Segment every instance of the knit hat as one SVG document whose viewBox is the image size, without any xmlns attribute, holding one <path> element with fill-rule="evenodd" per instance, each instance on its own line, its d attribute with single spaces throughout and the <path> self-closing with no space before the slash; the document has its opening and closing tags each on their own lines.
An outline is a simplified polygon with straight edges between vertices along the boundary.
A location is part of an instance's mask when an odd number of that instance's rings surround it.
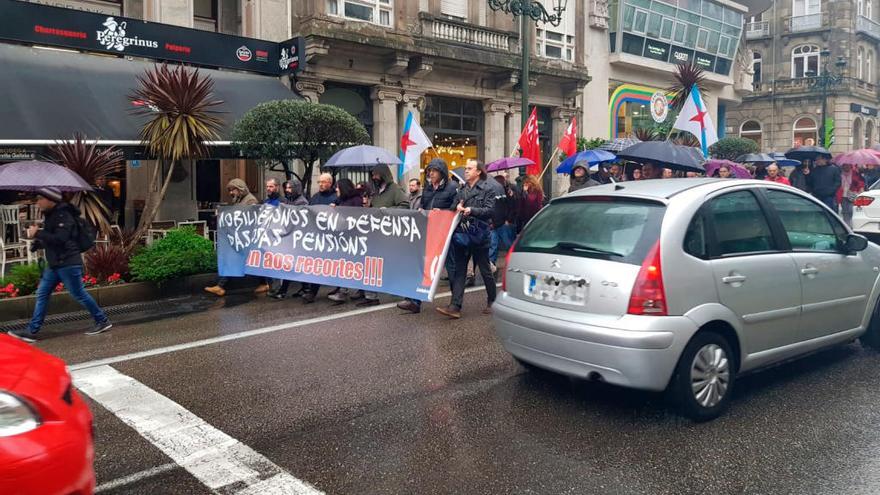
<svg viewBox="0 0 880 495">
<path fill-rule="evenodd" d="M 45 198 L 56 203 L 60 203 L 62 199 L 61 190 L 56 187 L 45 187 L 37 191 L 37 195 Z"/>
</svg>

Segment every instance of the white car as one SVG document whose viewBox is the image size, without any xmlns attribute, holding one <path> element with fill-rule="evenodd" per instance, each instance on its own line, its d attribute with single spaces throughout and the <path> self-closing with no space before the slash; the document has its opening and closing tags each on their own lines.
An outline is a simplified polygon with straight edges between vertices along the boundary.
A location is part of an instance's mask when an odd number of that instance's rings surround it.
<svg viewBox="0 0 880 495">
<path fill-rule="evenodd" d="M 874 243 L 880 243 L 880 180 L 871 185 L 863 192 L 858 195 L 854 201 L 854 205 L 852 221 L 852 230 L 865 236 Z"/>
</svg>

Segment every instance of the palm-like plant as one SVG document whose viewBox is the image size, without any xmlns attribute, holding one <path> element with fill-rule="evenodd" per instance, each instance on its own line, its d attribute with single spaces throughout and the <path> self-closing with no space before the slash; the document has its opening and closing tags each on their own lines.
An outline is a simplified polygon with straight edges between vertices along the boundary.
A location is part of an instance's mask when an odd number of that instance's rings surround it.
<svg viewBox="0 0 880 495">
<path fill-rule="evenodd" d="M 135 114 L 147 117 L 147 121 L 142 128 L 140 137 L 151 155 L 158 159 L 150 184 L 157 184 L 160 170 L 165 162 L 171 162 L 159 192 L 150 191 L 145 202 L 144 210 L 135 234 L 135 241 L 143 235 L 153 220 L 170 183 L 174 168 L 180 160 L 202 158 L 208 154 L 207 141 L 218 140 L 223 121 L 219 116 L 220 112 L 214 109 L 223 102 L 213 99 L 213 82 L 208 76 L 202 77 L 197 70 L 191 70 L 181 65 L 172 69 L 165 64 L 146 71 L 144 75 L 138 77 L 139 86 L 130 97 L 136 107 Z M 135 247 L 132 243 L 128 248 L 129 252 Z"/>
<path fill-rule="evenodd" d="M 49 155 L 50 160 L 75 172 L 89 184 L 95 184 L 98 180 L 122 169 L 121 155 L 115 147 L 99 150 L 96 143 L 88 144 L 84 135 L 75 134 L 72 140 L 62 141 L 51 147 Z M 96 193 L 92 191 L 82 191 L 72 196 L 71 201 L 83 214 L 86 219 L 104 233 L 108 233 L 110 229 L 109 217 L 110 211 Z"/>
<path fill-rule="evenodd" d="M 699 91 L 705 95 L 707 91 L 704 84 L 705 78 L 704 70 L 692 63 L 683 63 L 677 65 L 673 74 L 675 83 L 666 90 L 671 98 L 670 107 L 675 113 L 681 110 L 688 98 L 692 87 L 696 85 Z"/>
<path fill-rule="evenodd" d="M 632 134 L 635 138 L 641 141 L 652 141 L 657 140 L 662 138 L 657 132 L 654 128 L 646 128 L 640 127 L 638 128 L 634 128 Z"/>
</svg>

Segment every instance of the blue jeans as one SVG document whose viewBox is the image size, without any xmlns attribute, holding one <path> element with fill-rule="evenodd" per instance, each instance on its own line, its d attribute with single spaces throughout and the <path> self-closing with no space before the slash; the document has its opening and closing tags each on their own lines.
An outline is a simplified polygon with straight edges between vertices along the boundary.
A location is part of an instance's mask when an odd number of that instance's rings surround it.
<svg viewBox="0 0 880 495">
<path fill-rule="evenodd" d="M 836 195 L 832 195 L 830 196 L 816 196 L 819 200 L 830 208 L 831 208 L 834 213 L 838 215 L 839 211 L 838 206 L 836 202 Z"/>
<path fill-rule="evenodd" d="M 494 264 L 497 262 L 499 242 L 499 236 L 495 229 L 490 230 L 490 242 L 488 256 L 490 262 Z"/>
<path fill-rule="evenodd" d="M 59 282 L 63 283 L 65 288 L 73 298 L 89 311 L 97 324 L 102 324 L 107 321 L 107 317 L 85 289 L 82 282 L 83 273 L 81 265 L 53 268 L 46 268 L 43 272 L 36 294 L 36 302 L 33 316 L 29 326 L 30 333 L 34 334 L 38 332 L 42 326 L 48 309 L 49 298 Z"/>
<path fill-rule="evenodd" d="M 506 224 L 496 228 L 498 239 L 498 249 L 508 250 L 513 243 L 515 239 L 516 235 L 514 226 L 510 224 Z"/>
</svg>

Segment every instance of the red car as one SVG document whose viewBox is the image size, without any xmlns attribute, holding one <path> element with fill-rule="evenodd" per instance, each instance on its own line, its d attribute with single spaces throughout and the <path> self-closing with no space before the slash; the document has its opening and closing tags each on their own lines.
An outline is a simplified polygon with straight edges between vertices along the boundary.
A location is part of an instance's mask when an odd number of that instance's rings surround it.
<svg viewBox="0 0 880 495">
<path fill-rule="evenodd" d="M 95 485 L 92 415 L 85 403 L 73 387 L 71 377 L 62 360 L 6 335 L 0 335 L 0 495 L 92 495 Z"/>
</svg>

